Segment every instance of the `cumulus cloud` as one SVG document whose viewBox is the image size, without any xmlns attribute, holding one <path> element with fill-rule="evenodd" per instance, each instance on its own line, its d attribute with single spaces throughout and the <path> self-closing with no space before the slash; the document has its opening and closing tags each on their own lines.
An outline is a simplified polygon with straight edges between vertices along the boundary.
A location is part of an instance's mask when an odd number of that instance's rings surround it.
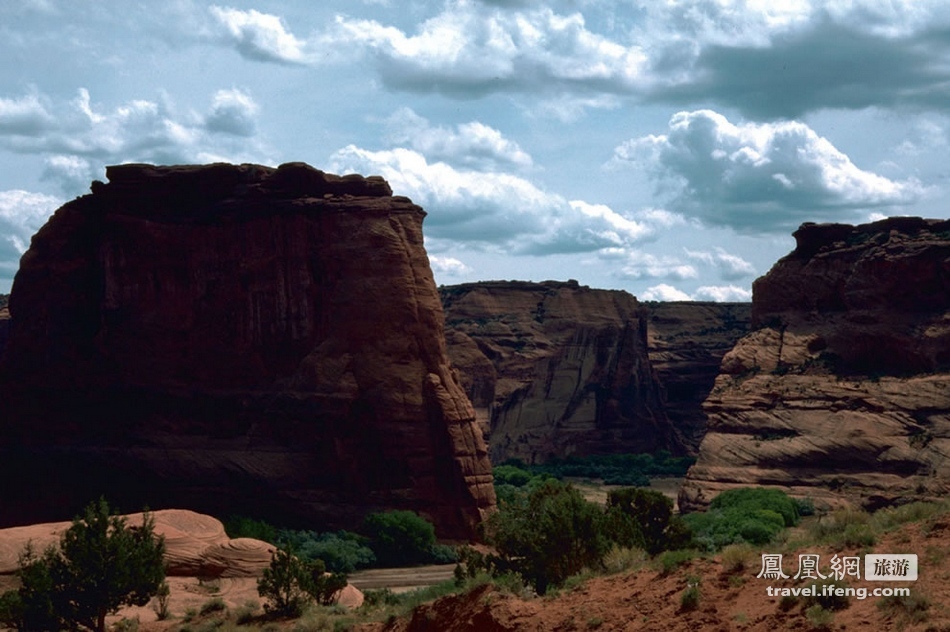
<svg viewBox="0 0 950 632">
<path fill-rule="evenodd" d="M 256 129 L 256 119 L 259 109 L 258 105 L 249 94 L 237 89 L 220 90 L 213 95 L 211 110 L 205 120 L 205 125 L 208 130 L 247 137 L 255 135 Z"/>
<path fill-rule="evenodd" d="M 649 237 L 656 228 L 646 223 L 625 217 L 607 206 L 572 200 L 542 190 L 524 178 L 503 172 L 458 169 L 442 161 L 431 162 L 420 152 L 407 148 L 373 151 L 350 145 L 338 151 L 331 157 L 330 166 L 334 171 L 380 174 L 389 181 L 395 192 L 410 197 L 430 212 L 426 224 L 427 235 L 437 239 L 443 238 L 488 250 L 497 250 L 518 254 L 543 254 L 597 251 L 604 248 L 625 247 Z"/>
<path fill-rule="evenodd" d="M 614 276 L 628 280 L 637 280 L 663 278 L 674 280 L 683 280 L 697 278 L 698 272 L 695 267 L 674 256 L 666 255 L 656 255 L 636 249 L 623 248 L 603 249 L 598 253 L 600 258 L 611 263 L 614 267 Z"/>
<path fill-rule="evenodd" d="M 738 256 L 729 253 L 720 247 L 716 247 L 713 252 L 705 251 L 697 251 L 685 250 L 688 258 L 705 263 L 708 266 L 718 269 L 721 277 L 726 280 L 734 280 L 754 275 L 756 271 L 752 264 Z"/>
<path fill-rule="evenodd" d="M 134 161 L 162 163 L 203 162 L 213 158 L 238 161 L 261 160 L 264 153 L 254 136 L 256 132 L 257 105 L 248 93 L 236 89 L 221 90 L 214 94 L 207 115 L 189 111 L 179 113 L 167 95 L 157 100 L 133 99 L 109 108 L 94 105 L 87 89 L 81 88 L 74 99 L 58 103 L 37 95 L 0 99 L 2 103 L 20 104 L 7 109 L 9 113 L 18 113 L 20 121 L 34 121 L 11 127 L 0 124 L 0 148 L 19 153 L 42 155 L 46 164 L 43 177 L 57 183 L 67 195 L 76 195 L 87 188 L 91 177 L 98 177 L 104 165 Z M 42 129 L 29 135 L 23 130 L 33 130 L 40 122 Z M 10 114 L 9 122 L 17 118 Z"/>
<path fill-rule="evenodd" d="M 701 301 L 724 302 L 746 302 L 751 301 L 752 295 L 751 291 L 741 287 L 732 285 L 726 286 L 701 286 L 691 295 L 668 284 L 660 284 L 650 287 L 638 297 L 642 300 L 661 301 Z"/>
<path fill-rule="evenodd" d="M 296 37 L 287 28 L 279 16 L 259 12 L 255 10 L 244 11 L 232 8 L 213 5 L 209 10 L 222 30 L 222 34 L 229 43 L 233 44 L 239 53 L 246 58 L 258 61 L 292 64 L 304 64 L 310 60 L 310 55 L 307 51 L 307 42 Z"/>
<path fill-rule="evenodd" d="M 21 190 L 0 191 L 0 285 L 7 285 L 16 271 L 16 262 L 29 246 L 31 237 L 45 222 L 54 210 L 63 204 L 63 200 L 54 196 Z"/>
<path fill-rule="evenodd" d="M 674 287 L 667 284 L 659 284 L 650 287 L 638 297 L 642 300 L 655 301 L 689 301 L 693 300 L 690 295 Z"/>
<path fill-rule="evenodd" d="M 435 275 L 439 276 L 454 277 L 458 277 L 473 272 L 471 268 L 460 260 L 453 257 L 433 255 L 429 255 L 430 265 Z"/>
<path fill-rule="evenodd" d="M 504 137 L 500 131 L 477 121 L 461 124 L 453 129 L 441 126 L 432 126 L 429 121 L 409 108 L 402 108 L 387 120 L 388 133 L 387 140 L 394 145 L 407 146 L 433 160 L 444 161 L 451 164 L 483 170 L 495 170 L 505 168 L 526 168 L 532 166 L 532 158 L 517 143 Z"/>
<path fill-rule="evenodd" d="M 710 110 L 676 113 L 670 121 L 668 133 L 643 137 L 627 141 L 615 149 L 612 165 L 634 165 L 647 169 L 658 184 L 658 192 L 669 196 L 671 209 L 698 217 L 712 225 L 727 226 L 744 231 L 786 231 L 802 221 L 833 218 L 862 209 L 910 204 L 917 200 L 923 189 L 917 180 L 896 181 L 859 168 L 843 153 L 803 123 L 791 121 L 760 124 L 751 123 L 733 124 L 722 115 Z"/>
<path fill-rule="evenodd" d="M 226 33 L 226 40 L 247 58 L 283 63 L 351 62 L 354 54 L 365 54 L 376 63 L 381 80 L 390 88 L 423 92 L 439 92 L 460 97 L 476 97 L 503 91 L 630 93 L 638 84 L 647 56 L 635 43 L 615 41 L 588 28 L 582 13 L 561 14 L 535 3 L 511 2 L 480 3 L 469 0 L 450 0 L 440 13 L 422 22 L 412 32 L 371 20 L 338 15 L 332 26 L 303 40 L 294 36 L 278 16 L 215 6 L 211 11 Z"/>
<path fill-rule="evenodd" d="M 37 135 L 47 130 L 55 121 L 38 96 L 34 94 L 29 94 L 21 97 L 9 98 L 0 98 L 0 134 L 11 134 L 29 136 Z"/>
<path fill-rule="evenodd" d="M 746 116 L 757 119 L 798 118 L 807 112 L 824 108 L 862 109 L 871 106 L 907 106 L 947 109 L 947 83 L 950 73 L 944 61 L 950 49 L 945 33 L 950 23 L 950 11 L 945 3 L 935 2 L 856 0 L 769 2 L 721 2 L 717 0 L 703 0 L 687 3 L 644 3 L 646 16 L 636 35 L 652 42 L 649 70 L 651 82 L 645 96 L 654 101 L 667 103 L 712 102 L 736 108 Z"/>
</svg>

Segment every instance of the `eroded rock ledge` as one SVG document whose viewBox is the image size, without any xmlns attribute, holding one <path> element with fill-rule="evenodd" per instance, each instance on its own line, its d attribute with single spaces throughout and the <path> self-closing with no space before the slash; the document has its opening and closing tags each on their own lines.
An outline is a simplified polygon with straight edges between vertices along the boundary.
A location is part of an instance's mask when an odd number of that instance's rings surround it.
<svg viewBox="0 0 950 632">
<path fill-rule="evenodd" d="M 716 386 L 704 405 L 709 417 L 708 431 L 679 498 L 681 508 L 701 508 L 719 492 L 736 486 L 769 485 L 832 504 L 854 501 L 870 508 L 913 500 L 946 497 L 950 484 L 950 221 L 895 218 L 860 226 L 804 224 L 795 234 L 798 247 L 753 284 L 753 331 L 724 357 Z"/>
<path fill-rule="evenodd" d="M 494 500 L 487 450 L 474 421 L 474 410 L 448 364 L 443 334 L 443 314 L 422 240 L 423 209 L 395 195 L 380 177 L 332 176 L 298 162 L 274 169 L 255 165 L 175 166 L 125 165 L 107 168 L 109 184 L 93 183 L 93 193 L 68 203 L 39 231 L 21 262 L 10 300 L 11 334 L 0 365 L 0 526 L 67 518 L 100 493 L 122 506 L 185 507 L 217 515 L 239 513 L 289 520 L 316 528 L 353 527 L 366 511 L 393 507 L 417 510 L 433 519 L 443 536 L 468 537 Z"/>
</svg>

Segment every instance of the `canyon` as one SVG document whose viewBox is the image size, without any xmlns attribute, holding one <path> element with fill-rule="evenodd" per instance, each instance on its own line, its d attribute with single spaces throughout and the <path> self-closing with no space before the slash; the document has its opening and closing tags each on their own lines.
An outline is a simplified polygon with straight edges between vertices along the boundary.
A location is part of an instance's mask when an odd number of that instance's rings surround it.
<svg viewBox="0 0 950 632">
<path fill-rule="evenodd" d="M 313 528 L 353 528 L 368 511 L 396 508 L 415 510 L 434 521 L 441 537 L 467 539 L 494 504 L 490 461 L 474 412 L 446 355 L 441 304 L 422 242 L 423 209 L 396 195 L 382 178 L 326 174 L 299 162 L 272 168 L 253 165 L 174 166 L 124 165 L 107 168 L 108 183 L 93 182 L 92 192 L 61 207 L 33 239 L 21 262 L 9 300 L 9 334 L 0 365 L 0 498 L 0 527 L 65 519 L 101 493 L 121 507 L 186 508 L 217 515 L 240 513 Z"/>
<path fill-rule="evenodd" d="M 892 218 L 861 226 L 804 224 L 795 234 L 796 248 L 753 284 L 752 331 L 725 355 L 714 387 L 703 406 L 708 416 L 708 430 L 678 498 L 681 509 L 702 509 L 717 493 L 736 487 L 773 486 L 824 505 L 856 504 L 869 509 L 912 501 L 944 498 L 950 490 L 950 221 L 915 218 Z"/>
<path fill-rule="evenodd" d="M 738 303 L 641 303 L 627 291 L 592 289 L 574 281 L 558 282 L 487 281 L 439 288 L 445 313 L 448 352 L 484 429 L 494 463 L 514 458 L 530 463 L 574 455 L 668 451 L 679 454 L 695 451 L 706 427 L 701 405 L 718 373 L 720 359 L 749 328 L 750 305 Z"/>
</svg>

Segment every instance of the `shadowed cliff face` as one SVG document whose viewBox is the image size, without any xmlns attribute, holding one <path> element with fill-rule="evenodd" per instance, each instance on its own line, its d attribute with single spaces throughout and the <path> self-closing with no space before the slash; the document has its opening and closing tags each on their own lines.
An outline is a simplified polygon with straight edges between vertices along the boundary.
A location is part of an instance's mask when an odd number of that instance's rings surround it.
<svg viewBox="0 0 950 632">
<path fill-rule="evenodd" d="M 798 247 L 753 284 L 753 331 L 725 356 L 716 385 L 704 406 L 709 416 L 708 431 L 679 498 L 681 508 L 700 508 L 721 491 L 735 486 L 776 485 L 793 493 L 829 503 L 858 502 L 872 508 L 914 498 L 943 498 L 950 489 L 950 246 L 950 221 L 895 218 L 862 226 L 806 224 L 795 233 Z"/>
<path fill-rule="evenodd" d="M 751 303 L 655 302 L 644 303 L 649 315 L 648 338 L 650 361 L 663 388 L 665 410 L 671 422 L 680 433 L 691 451 L 697 450 L 706 430 L 706 415 L 701 405 L 712 389 L 719 370 L 722 358 L 750 328 Z"/>
<path fill-rule="evenodd" d="M 445 536 L 468 537 L 494 500 L 487 452 L 469 402 L 448 365 L 443 336 L 443 315 L 422 240 L 423 211 L 405 198 L 394 197 L 383 179 L 328 175 L 299 163 L 273 169 L 257 166 L 158 167 L 129 165 L 108 168 L 109 184 L 94 183 L 93 193 L 63 206 L 33 240 L 16 277 L 10 301 L 13 326 L 0 369 L 0 396 L 6 408 L 0 427 L 0 525 L 65 516 L 101 492 L 123 505 L 184 506 L 218 515 L 240 512 L 320 526 L 353 526 L 366 511 L 387 507 L 411 508 L 431 517 Z"/>
<path fill-rule="evenodd" d="M 496 463 L 512 457 L 539 463 L 553 456 L 655 451 L 661 448 L 683 453 L 684 444 L 664 413 L 661 389 L 646 352 L 646 314 L 634 297 L 622 291 L 594 290 L 571 283 L 485 282 L 440 288 L 445 309 L 449 355 L 462 374 L 462 381 L 488 431 L 491 456 Z"/>
<path fill-rule="evenodd" d="M 8 295 L 0 294 L 0 359 L 2 359 L 8 336 L 9 328 L 9 324 Z"/>
</svg>

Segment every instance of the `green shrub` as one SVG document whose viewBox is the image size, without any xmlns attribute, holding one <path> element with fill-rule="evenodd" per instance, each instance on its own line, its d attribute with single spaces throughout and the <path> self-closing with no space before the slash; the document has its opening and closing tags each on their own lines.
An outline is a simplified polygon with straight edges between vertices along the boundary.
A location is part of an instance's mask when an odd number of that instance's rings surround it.
<svg viewBox="0 0 950 632">
<path fill-rule="evenodd" d="M 684 515 L 684 521 L 692 530 L 696 543 L 707 550 L 714 551 L 730 544 L 745 542 L 760 545 L 770 542 L 785 528 L 797 524 L 799 516 L 796 504 L 783 491 L 761 488 L 742 488 L 724 492 L 713 499 L 707 512 Z"/>
<path fill-rule="evenodd" d="M 9 614 L 19 619 L 13 626 L 19 629 L 72 629 L 80 626 L 100 632 L 105 631 L 105 616 L 126 605 L 145 606 L 164 581 L 164 540 L 154 535 L 154 519 L 146 512 L 142 527 L 128 526 L 126 519 L 112 514 L 106 501 L 101 499 L 86 506 L 83 516 L 75 519 L 69 529 L 61 536 L 58 548 L 53 545 L 38 557 L 30 545 L 20 554 L 17 574 L 22 584 L 15 597 L 5 596 L 4 607 Z"/>
<path fill-rule="evenodd" d="M 756 550 L 748 544 L 742 543 L 728 545 L 721 550 L 721 557 L 724 571 L 728 573 L 733 573 L 742 571 L 750 568 L 750 565 L 756 561 Z"/>
<path fill-rule="evenodd" d="M 223 611 L 227 609 L 227 607 L 222 598 L 218 597 L 214 597 L 203 604 L 199 611 L 199 615 L 206 615 L 215 612 Z"/>
<path fill-rule="evenodd" d="M 431 561 L 433 547 L 436 543 L 434 526 L 414 512 L 403 510 L 381 513 L 374 513 L 367 516 L 365 522 L 366 530 L 373 550 L 379 563 L 384 566 L 400 566 L 424 563 Z"/>
<path fill-rule="evenodd" d="M 510 485 L 514 487 L 523 487 L 529 483 L 533 476 L 530 472 L 514 465 L 504 465 L 495 466 L 492 470 L 494 481 L 496 485 Z"/>
<path fill-rule="evenodd" d="M 649 557 L 643 549 L 623 547 L 615 543 L 605 554 L 602 563 L 608 573 L 617 573 L 638 568 L 644 564 Z"/>
<path fill-rule="evenodd" d="M 902 622 L 917 623 L 921 623 L 927 620 L 928 616 L 928 611 L 931 605 L 930 599 L 915 590 L 910 596 L 889 596 L 881 598 L 876 604 L 879 609 L 891 616 L 898 616 Z"/>
<path fill-rule="evenodd" d="M 273 557 L 269 568 L 265 569 L 258 583 L 259 596 L 270 600 L 272 604 L 264 607 L 280 615 L 299 616 L 310 599 L 325 605 L 331 604 L 335 596 L 346 584 L 346 576 L 338 573 L 327 574 L 323 563 L 319 560 L 306 562 L 299 559 L 292 550 L 278 549 Z"/>
<path fill-rule="evenodd" d="M 698 578 L 692 577 L 688 582 L 688 586 L 681 595 L 680 604 L 680 610 L 685 612 L 698 609 L 701 597 L 701 592 L 699 586 L 700 582 Z"/>
<path fill-rule="evenodd" d="M 280 544 L 278 536 L 279 530 L 274 526 L 264 521 L 242 516 L 233 515 L 223 521 L 224 527 L 227 534 L 230 538 L 250 538 L 264 541 L 276 545 Z"/>
<path fill-rule="evenodd" d="M 805 614 L 806 618 L 811 624 L 815 630 L 826 630 L 830 629 L 833 619 L 833 613 L 818 604 L 814 604 L 805 610 Z"/>
<path fill-rule="evenodd" d="M 847 609 L 850 605 L 850 600 L 846 594 L 835 594 L 835 590 L 841 588 L 847 588 L 847 583 L 841 580 L 826 579 L 820 582 L 812 582 L 811 586 L 813 594 L 804 598 L 805 605 L 818 605 L 828 611 L 835 611 Z M 822 587 L 829 586 L 827 591 Z"/>
<path fill-rule="evenodd" d="M 165 621 L 170 615 L 169 605 L 170 597 L 170 588 L 167 582 L 163 581 L 157 590 L 155 595 L 156 599 L 156 603 L 153 608 L 159 621 Z"/>
<path fill-rule="evenodd" d="M 671 551 L 666 551 L 657 556 L 656 561 L 662 574 L 667 575 L 672 573 L 680 567 L 685 565 L 696 556 L 696 551 L 692 550 L 675 550 Z"/>
<path fill-rule="evenodd" d="M 493 559 L 496 569 L 502 572 L 515 571 L 534 586 L 539 594 L 544 594 L 550 585 L 557 586 L 570 576 L 579 572 L 585 567 L 599 566 L 608 543 L 603 533 L 603 512 L 597 505 L 589 502 L 572 486 L 548 480 L 519 502 L 507 505 L 490 517 L 486 524 L 486 538 L 498 550 L 498 556 Z"/>
<path fill-rule="evenodd" d="M 644 548 L 651 556 L 667 549 L 685 548 L 690 542 L 690 533 L 678 516 L 673 515 L 673 502 L 658 491 L 638 488 L 623 488 L 609 491 L 607 505 L 608 523 L 610 531 L 607 535 L 623 546 Z M 630 521 L 624 521 L 621 516 L 628 517 Z"/>
<path fill-rule="evenodd" d="M 300 558 L 306 561 L 322 560 L 329 571 L 334 572 L 350 573 L 360 568 L 372 567 L 375 563 L 376 557 L 373 551 L 368 545 L 368 539 L 357 534 L 344 531 L 333 533 L 319 533 L 312 531 L 282 529 L 277 532 L 277 545 L 286 548 L 292 548 Z"/>
</svg>

